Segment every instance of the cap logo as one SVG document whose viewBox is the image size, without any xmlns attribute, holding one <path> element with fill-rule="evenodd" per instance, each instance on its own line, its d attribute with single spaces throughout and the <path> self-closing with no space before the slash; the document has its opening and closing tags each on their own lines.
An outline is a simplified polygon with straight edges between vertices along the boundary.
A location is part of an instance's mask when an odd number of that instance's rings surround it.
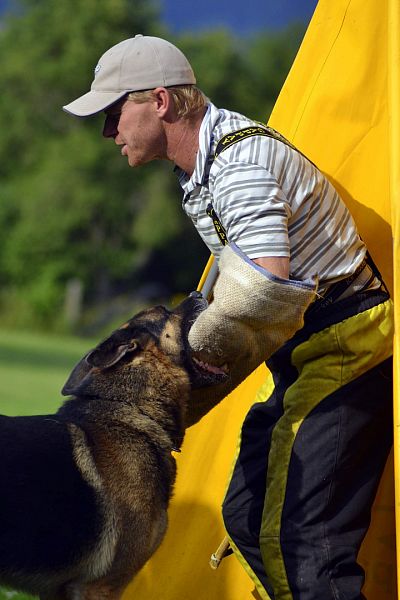
<svg viewBox="0 0 400 600">
<path fill-rule="evenodd" d="M 95 68 L 94 71 L 94 75 L 96 75 L 99 71 L 101 68 L 101 64 L 98 63 Z"/>
</svg>

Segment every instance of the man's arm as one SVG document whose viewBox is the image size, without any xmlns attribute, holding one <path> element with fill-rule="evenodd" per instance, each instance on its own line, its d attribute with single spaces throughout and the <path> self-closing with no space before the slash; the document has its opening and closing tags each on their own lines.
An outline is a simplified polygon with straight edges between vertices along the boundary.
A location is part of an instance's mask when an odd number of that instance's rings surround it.
<svg viewBox="0 0 400 600">
<path fill-rule="evenodd" d="M 280 257 L 263 257 L 251 260 L 236 245 L 230 244 L 222 250 L 219 262 L 220 273 L 214 288 L 214 298 L 207 309 L 202 312 L 196 320 L 189 333 L 189 342 L 197 358 L 206 363 L 219 366 L 226 364 L 229 371 L 229 376 L 226 381 L 218 385 L 192 392 L 191 399 L 188 409 L 187 424 L 193 424 L 220 400 L 227 395 L 261 363 L 267 359 L 302 327 L 304 313 L 315 297 L 317 281 L 293 281 L 288 279 L 288 259 Z"/>
<path fill-rule="evenodd" d="M 271 273 L 283 279 L 289 279 L 289 258 L 285 257 L 261 257 L 259 258 L 251 259 L 254 263 L 266 269 Z"/>
<path fill-rule="evenodd" d="M 189 342 L 193 350 L 202 355 L 202 359 L 213 364 L 222 364 L 243 353 L 248 356 L 253 355 L 258 364 L 265 360 L 296 332 L 303 324 L 303 314 L 315 297 L 317 282 L 313 280 L 303 281 L 288 280 L 289 259 L 282 257 L 261 257 L 251 261 L 234 243 L 224 247 L 220 255 L 219 266 L 220 273 L 214 288 L 214 299 L 207 309 L 199 315 L 189 333 Z"/>
</svg>

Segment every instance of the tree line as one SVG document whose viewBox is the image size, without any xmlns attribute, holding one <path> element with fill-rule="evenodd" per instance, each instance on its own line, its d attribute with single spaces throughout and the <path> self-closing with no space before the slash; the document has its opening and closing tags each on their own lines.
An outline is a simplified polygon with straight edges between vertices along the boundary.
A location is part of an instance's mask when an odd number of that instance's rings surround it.
<svg viewBox="0 0 400 600">
<path fill-rule="evenodd" d="M 162 162 L 131 170 L 112 142 L 101 138 L 103 118 L 99 116 L 84 120 L 65 115 L 61 106 L 88 90 L 95 63 L 106 48 L 138 33 L 165 37 L 180 47 L 189 58 L 196 73 L 199 86 L 216 105 L 239 111 L 262 121 L 266 121 L 302 39 L 305 27 L 299 23 L 279 32 L 267 32 L 242 40 L 226 30 L 173 35 L 162 22 L 156 3 L 145 0 L 26 0 L 2 19 L 0 29 L 0 131 L 0 240 L 0 319 L 4 324 L 54 328 L 92 328 L 116 314 L 142 303 L 168 299 L 179 293 L 186 293 L 195 287 L 209 253 L 181 209 L 181 191 L 169 164 Z"/>
</svg>

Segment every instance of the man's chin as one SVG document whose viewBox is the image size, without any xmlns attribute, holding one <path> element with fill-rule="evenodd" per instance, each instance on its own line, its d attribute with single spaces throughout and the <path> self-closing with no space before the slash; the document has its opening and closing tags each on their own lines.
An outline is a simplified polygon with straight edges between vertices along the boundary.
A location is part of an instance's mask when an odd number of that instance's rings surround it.
<svg viewBox="0 0 400 600">
<path fill-rule="evenodd" d="M 135 167 L 144 165 L 149 163 L 155 160 L 160 160 L 163 158 L 155 154 L 151 154 L 143 155 L 134 154 L 131 152 L 127 152 L 125 155 L 128 161 L 129 167 Z"/>
<path fill-rule="evenodd" d="M 144 164 L 144 161 L 141 160 L 137 158 L 131 156 L 127 156 L 129 166 L 133 168 Z"/>
<path fill-rule="evenodd" d="M 127 154 L 126 154 L 129 166 L 134 167 L 141 166 L 149 162 L 150 162 L 151 159 L 147 159 L 143 156 L 139 156 L 129 153 Z"/>
</svg>

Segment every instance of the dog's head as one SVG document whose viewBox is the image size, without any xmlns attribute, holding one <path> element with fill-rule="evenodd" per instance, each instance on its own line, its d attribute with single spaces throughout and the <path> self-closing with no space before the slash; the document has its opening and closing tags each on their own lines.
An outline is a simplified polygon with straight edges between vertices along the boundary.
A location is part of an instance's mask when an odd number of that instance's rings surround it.
<svg viewBox="0 0 400 600">
<path fill-rule="evenodd" d="M 140 312 L 119 328 L 92 350 L 76 365 L 62 390 L 62 395 L 88 396 L 114 400 L 131 401 L 131 393 L 136 394 L 145 386 L 160 379 L 160 383 L 178 386 L 189 389 L 218 384 L 227 377 L 223 370 L 197 361 L 192 357 L 188 341 L 188 333 L 192 324 L 200 312 L 206 308 L 207 303 L 200 294 L 194 292 L 172 311 L 160 306 Z"/>
</svg>

